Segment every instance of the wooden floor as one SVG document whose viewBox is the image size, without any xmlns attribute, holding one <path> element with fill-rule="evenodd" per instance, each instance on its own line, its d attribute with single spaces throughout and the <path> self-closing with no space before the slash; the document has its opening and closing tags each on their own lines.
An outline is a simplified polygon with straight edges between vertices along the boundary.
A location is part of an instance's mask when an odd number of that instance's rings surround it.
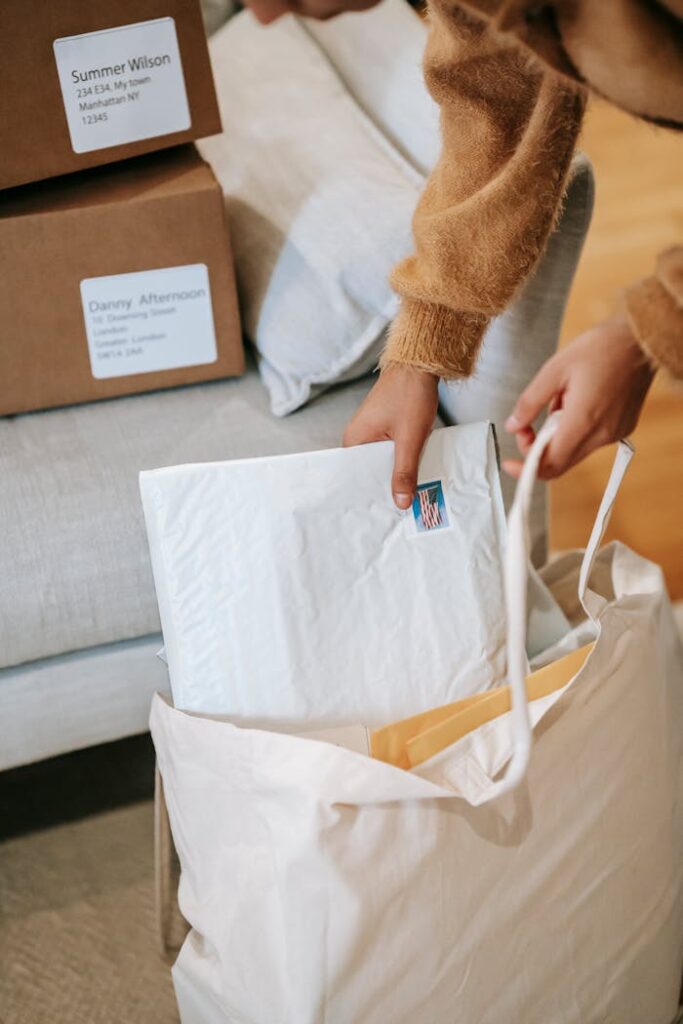
<svg viewBox="0 0 683 1024">
<path fill-rule="evenodd" d="M 613 311 L 620 289 L 652 271 L 656 254 L 671 244 L 683 242 L 683 137 L 638 122 L 602 103 L 595 103 L 590 109 L 580 145 L 594 163 L 597 190 L 595 214 L 568 307 L 562 337 L 563 343 Z M 683 599 L 683 386 L 670 385 L 657 377 L 633 439 L 637 452 L 613 515 L 608 538 L 615 536 L 664 567 L 672 598 Z M 611 462 L 612 450 L 603 448 L 552 485 L 552 548 L 561 550 L 585 544 Z"/>
</svg>

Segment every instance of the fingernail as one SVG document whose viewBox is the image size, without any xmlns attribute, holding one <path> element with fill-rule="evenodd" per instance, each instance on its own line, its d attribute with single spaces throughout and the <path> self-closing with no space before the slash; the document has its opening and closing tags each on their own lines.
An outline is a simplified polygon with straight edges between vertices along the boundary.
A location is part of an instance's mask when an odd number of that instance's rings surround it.
<svg viewBox="0 0 683 1024">
<path fill-rule="evenodd" d="M 510 432 L 514 432 L 520 429 L 521 424 L 515 415 L 510 415 L 505 422 L 504 426 L 506 431 Z"/>
<path fill-rule="evenodd" d="M 402 509 L 408 509 L 412 503 L 412 498 L 410 494 L 404 493 L 398 493 L 394 495 L 394 499 L 397 506 Z"/>
</svg>

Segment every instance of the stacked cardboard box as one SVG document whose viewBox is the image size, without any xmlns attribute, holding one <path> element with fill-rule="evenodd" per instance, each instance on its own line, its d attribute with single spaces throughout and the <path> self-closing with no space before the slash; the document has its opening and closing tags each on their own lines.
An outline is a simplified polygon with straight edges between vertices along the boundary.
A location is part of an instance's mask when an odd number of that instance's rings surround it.
<svg viewBox="0 0 683 1024">
<path fill-rule="evenodd" d="M 198 0 L 59 0 L 4 0 L 0 7 L 0 38 L 3 42 L 0 64 L 0 188 L 6 188 L 158 150 L 220 132 L 220 120 Z"/>
<path fill-rule="evenodd" d="M 0 326 L 0 415 L 108 397 L 238 374 L 244 369 L 231 255 L 224 223 L 222 192 L 210 169 L 190 146 L 119 165 L 60 178 L 37 187 L 10 190 L 0 203 Z"/>
<path fill-rule="evenodd" d="M 0 63 L 0 237 L 0 333 L 0 415 L 85 401 L 239 374 L 244 367 L 231 252 L 220 187 L 189 141 L 221 130 L 198 0 L 118 0 L 114 6 L 97 0 L 8 0 L 0 6 L 0 38 L 11 41 Z"/>
</svg>

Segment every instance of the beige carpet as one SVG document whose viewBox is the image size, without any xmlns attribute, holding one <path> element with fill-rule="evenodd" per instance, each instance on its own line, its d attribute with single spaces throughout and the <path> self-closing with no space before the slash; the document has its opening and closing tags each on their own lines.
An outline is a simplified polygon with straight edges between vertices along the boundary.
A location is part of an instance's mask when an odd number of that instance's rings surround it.
<svg viewBox="0 0 683 1024">
<path fill-rule="evenodd" d="M 0 1024 L 174 1024 L 178 1023 L 169 969 L 158 954 L 155 934 L 153 860 L 153 807 L 148 801 L 0 843 Z"/>
</svg>

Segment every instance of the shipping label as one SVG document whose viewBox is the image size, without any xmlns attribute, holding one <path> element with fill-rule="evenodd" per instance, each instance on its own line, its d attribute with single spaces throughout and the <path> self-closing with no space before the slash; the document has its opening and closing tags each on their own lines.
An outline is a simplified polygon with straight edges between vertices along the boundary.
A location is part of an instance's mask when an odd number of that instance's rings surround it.
<svg viewBox="0 0 683 1024">
<path fill-rule="evenodd" d="M 53 47 L 72 147 L 75 153 L 83 153 L 187 130 L 191 125 L 191 121 L 174 19 L 168 17 L 54 40 Z"/>
<path fill-rule="evenodd" d="M 203 264 L 181 266 L 90 278 L 81 281 L 80 289 L 92 374 L 98 380 L 207 364 L 218 359 L 207 266 Z"/>
</svg>

